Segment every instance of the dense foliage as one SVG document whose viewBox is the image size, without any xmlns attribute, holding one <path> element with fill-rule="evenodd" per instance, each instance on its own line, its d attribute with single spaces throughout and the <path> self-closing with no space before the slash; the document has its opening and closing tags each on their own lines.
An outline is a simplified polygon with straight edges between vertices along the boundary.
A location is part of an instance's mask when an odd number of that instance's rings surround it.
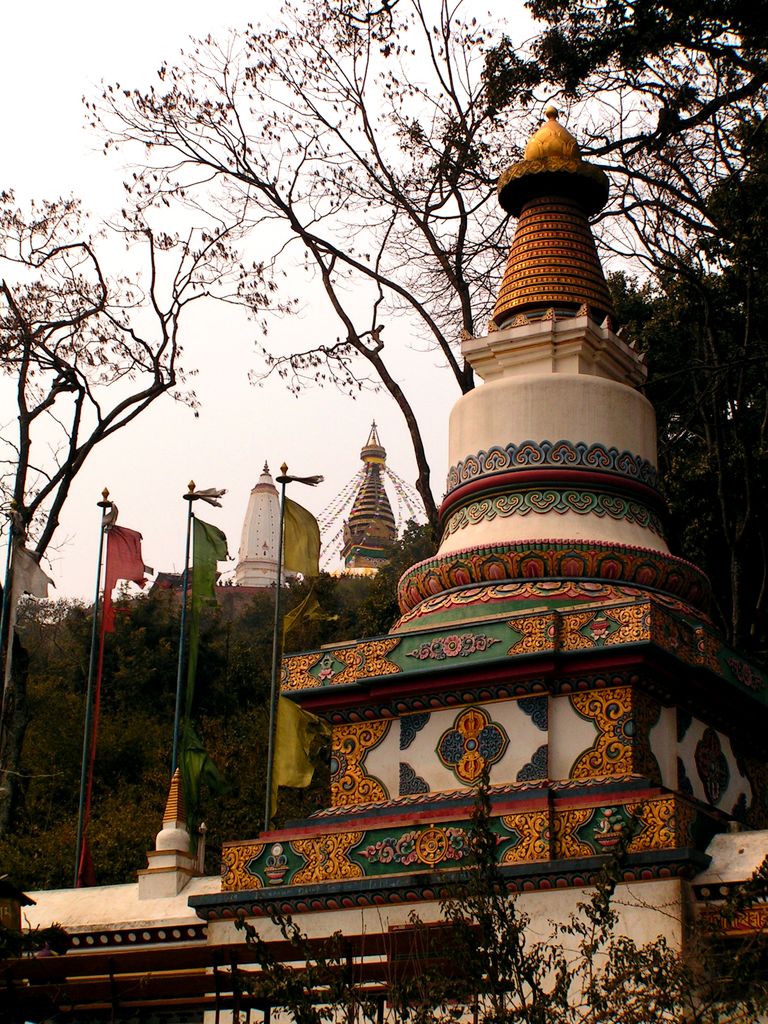
<svg viewBox="0 0 768 1024">
<path fill-rule="evenodd" d="M 99 884 L 129 881 L 142 866 L 160 825 L 168 790 L 180 612 L 178 590 L 159 590 L 120 603 L 116 632 L 107 641 L 89 845 Z M 39 604 L 29 601 L 24 605 L 20 631 L 30 655 L 28 686 L 30 723 L 20 768 L 21 798 L 12 833 L 0 840 L 0 866 L 23 888 L 68 886 L 72 882 L 85 694 L 91 626 L 90 609 L 77 602 L 55 601 Z M 224 794 L 203 800 L 202 814 L 207 827 L 207 870 L 216 873 L 222 841 L 256 835 L 263 819 L 273 612 L 271 592 L 243 595 L 234 587 L 221 589 L 219 605 L 203 617 L 194 714 L 206 748 L 228 784 Z M 394 547 L 392 567 L 377 579 L 322 576 L 311 584 L 321 611 L 295 623 L 286 637 L 286 649 L 300 650 L 373 632 L 386 632 L 395 618 L 394 590 L 400 566 L 418 552 L 431 553 L 423 527 L 408 526 L 404 540 Z M 320 766 L 311 790 L 281 790 L 277 821 L 302 816 L 327 802 L 328 770 Z M 304 601 L 309 583 L 291 585 L 286 603 L 289 611 Z"/>
<path fill-rule="evenodd" d="M 629 887 L 622 888 L 624 850 L 608 858 L 593 887 L 579 894 L 574 910 L 556 922 L 527 915 L 522 896 L 510 896 L 504 867 L 499 864 L 487 779 L 479 785 L 470 833 L 471 863 L 454 881 L 452 892 L 429 921 L 413 912 L 407 926 L 388 932 L 392 947 L 380 985 L 372 984 L 364 964 L 355 962 L 341 931 L 319 941 L 307 938 L 290 918 L 275 910 L 272 917 L 292 950 L 277 959 L 254 925 L 244 919 L 237 921 L 261 970 L 240 972 L 241 987 L 282 1010 L 294 1024 L 318 1024 L 341 1019 L 360 1024 L 444 1024 L 471 1019 L 480 1024 L 711 1024 L 762 1019 L 768 1007 L 768 985 L 765 978 L 766 935 L 735 942 L 723 937 L 722 922 L 767 895 L 768 866 L 764 863 L 751 881 L 721 906 L 722 918 L 690 920 L 682 949 L 664 936 L 679 907 L 650 905 Z M 634 931 L 643 916 L 659 929 L 656 937 L 644 942 L 623 933 L 634 916 Z M 630 825 L 622 838 L 625 847 L 632 832 Z"/>
</svg>

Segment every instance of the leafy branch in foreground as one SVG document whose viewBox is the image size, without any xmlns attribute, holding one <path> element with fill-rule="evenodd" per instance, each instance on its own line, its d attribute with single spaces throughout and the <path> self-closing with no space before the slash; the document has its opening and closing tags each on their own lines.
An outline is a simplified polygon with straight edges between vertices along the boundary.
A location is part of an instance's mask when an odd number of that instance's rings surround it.
<svg viewBox="0 0 768 1024">
<path fill-rule="evenodd" d="M 442 903 L 440 920 L 428 924 L 412 913 L 407 928 L 391 928 L 384 937 L 383 957 L 378 964 L 381 983 L 376 991 L 354 980 L 357 970 L 363 978 L 363 957 L 355 964 L 341 932 L 322 943 L 307 938 L 290 918 L 278 913 L 272 917 L 285 941 L 280 950 L 260 937 L 258 928 L 242 919 L 239 923 L 262 971 L 241 974 L 241 984 L 302 1024 L 315 1024 L 330 1019 L 372 1020 L 378 1003 L 380 1018 L 389 1020 L 414 1024 L 450 1024 L 469 1015 L 483 1024 L 641 1024 L 651 1020 L 675 1024 L 717 1024 L 725 1020 L 754 1019 L 768 1009 L 768 986 L 764 978 L 765 935 L 736 945 L 724 935 L 723 920 L 766 896 L 766 864 L 717 917 L 700 919 L 683 937 L 680 949 L 662 935 L 668 924 L 664 909 L 642 904 L 642 885 L 631 890 L 622 885 L 624 852 L 607 859 L 595 885 L 561 924 L 550 923 L 548 936 L 540 938 L 543 922 L 521 909 L 518 897 L 510 895 L 504 869 L 498 863 L 488 781 L 479 786 L 472 830 L 473 864 L 460 880 L 445 878 L 453 893 Z M 659 934 L 648 942 L 636 941 L 623 932 L 639 911 Z M 624 848 L 631 842 L 632 829 L 625 830 Z M 682 908 L 675 905 L 673 916 L 679 922 Z M 568 890 L 560 890 L 560 898 L 568 902 Z"/>
</svg>

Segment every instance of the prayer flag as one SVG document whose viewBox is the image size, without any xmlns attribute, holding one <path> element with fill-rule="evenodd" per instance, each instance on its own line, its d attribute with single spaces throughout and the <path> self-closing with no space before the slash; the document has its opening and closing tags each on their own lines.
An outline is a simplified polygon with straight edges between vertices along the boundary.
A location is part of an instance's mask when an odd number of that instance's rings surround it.
<svg viewBox="0 0 768 1024">
<path fill-rule="evenodd" d="M 283 635 L 284 639 L 293 627 L 304 621 L 321 621 L 328 618 L 323 612 L 314 590 L 310 589 L 304 599 L 294 608 L 285 615 L 283 621 Z"/>
<path fill-rule="evenodd" d="M 285 498 L 284 511 L 284 550 L 283 565 L 286 570 L 299 573 L 306 577 L 319 576 L 320 536 L 319 526 L 313 515 L 306 509 L 290 499 Z"/>
<path fill-rule="evenodd" d="M 301 708 L 294 701 L 281 696 L 278 701 L 271 803 L 271 816 L 275 814 L 278 786 L 305 788 L 311 784 L 318 756 L 331 734 L 331 728 L 325 721 Z"/>
<path fill-rule="evenodd" d="M 214 587 L 216 578 L 217 562 L 228 558 L 227 539 L 223 532 L 216 527 L 195 517 L 193 525 L 193 573 L 191 593 L 192 603 L 215 599 Z"/>
<path fill-rule="evenodd" d="M 193 565 L 191 595 L 191 610 L 189 634 L 189 646 L 187 676 L 186 717 L 191 715 L 197 666 L 201 607 L 204 603 L 215 602 L 215 582 L 218 561 L 228 558 L 227 539 L 223 532 L 216 527 L 195 517 L 193 524 Z"/>
<path fill-rule="evenodd" d="M 184 801 L 187 814 L 187 823 L 192 836 L 196 836 L 196 827 L 199 823 L 200 791 L 204 783 L 214 792 L 221 793 L 227 788 L 218 769 L 206 750 L 191 721 L 186 719 L 183 726 L 180 748 L 180 763 Z"/>
<path fill-rule="evenodd" d="M 12 557 L 12 600 L 18 601 L 24 592 L 36 598 L 48 598 L 48 585 L 54 585 L 52 580 L 43 572 L 35 555 L 23 546 L 14 546 Z"/>
<path fill-rule="evenodd" d="M 103 632 L 113 632 L 115 627 L 114 612 L 112 594 L 119 580 L 124 580 L 134 582 L 143 587 L 146 581 L 144 573 L 144 564 L 141 549 L 142 533 L 123 527 L 112 525 L 107 532 L 107 547 L 104 592 Z"/>
<path fill-rule="evenodd" d="M 197 668 L 201 612 L 203 604 L 215 603 L 215 586 L 217 562 L 228 558 L 227 539 L 223 532 L 216 527 L 195 517 L 193 521 L 193 564 L 186 695 L 180 747 L 180 762 L 186 805 L 193 834 L 198 813 L 201 783 L 205 783 L 215 791 L 223 789 L 223 783 L 217 768 L 207 753 L 192 723 L 192 716 Z"/>
<path fill-rule="evenodd" d="M 226 489 L 207 488 L 194 490 L 191 495 L 191 498 L 203 500 L 207 503 L 217 507 L 222 507 L 221 501 L 217 500 L 227 494 Z"/>
</svg>

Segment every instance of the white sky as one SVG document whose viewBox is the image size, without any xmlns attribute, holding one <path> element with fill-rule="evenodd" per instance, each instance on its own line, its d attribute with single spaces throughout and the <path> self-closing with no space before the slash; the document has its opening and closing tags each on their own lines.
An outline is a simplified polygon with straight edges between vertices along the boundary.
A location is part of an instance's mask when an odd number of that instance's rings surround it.
<svg viewBox="0 0 768 1024">
<path fill-rule="evenodd" d="M 49 556 L 58 596 L 92 597 L 100 510 L 95 505 L 105 484 L 120 508 L 120 524 L 143 532 L 145 561 L 156 569 L 179 570 L 182 564 L 186 502 L 180 500 L 191 477 L 202 487 L 227 487 L 224 509 L 205 508 L 203 515 L 226 531 L 231 555 L 236 555 L 248 495 L 266 458 L 274 475 L 283 460 L 297 474 L 323 473 L 327 481 L 315 490 L 294 485 L 290 494 L 318 514 L 360 467 L 359 453 L 374 417 L 392 469 L 411 483 L 416 475 L 409 439 L 399 411 L 385 393 L 352 400 L 333 390 L 313 389 L 294 399 L 277 379 L 258 389 L 248 383 L 248 371 L 259 366 L 251 339 L 254 328 L 218 316 L 214 321 L 197 323 L 187 336 L 185 363 L 200 369 L 193 386 L 202 402 L 199 418 L 164 397 L 135 423 L 96 450 L 77 479 Z M 94 96 L 101 80 L 139 87 L 149 84 L 162 59 L 171 61 L 190 36 L 223 35 L 226 29 L 262 19 L 278 6 L 272 2 L 173 0 L 137 0 L 126 6 L 86 0 L 6 3 L 0 33 L 0 97 L 3 108 L 0 188 L 14 188 L 18 198 L 51 198 L 72 192 L 106 216 L 121 203 L 121 173 L 101 155 L 99 141 L 84 129 L 82 95 Z M 420 355 L 414 363 L 406 352 L 395 366 L 420 417 L 433 473 L 433 488 L 439 501 L 447 469 L 447 416 L 458 394 L 447 371 L 429 370 L 431 357 Z M 331 315 L 308 308 L 302 317 L 273 325 L 271 339 L 298 339 L 303 331 L 339 333 Z M 12 410 L 4 409 L 1 418 L 6 423 Z M 509 17 L 509 4 L 498 9 Z"/>
</svg>

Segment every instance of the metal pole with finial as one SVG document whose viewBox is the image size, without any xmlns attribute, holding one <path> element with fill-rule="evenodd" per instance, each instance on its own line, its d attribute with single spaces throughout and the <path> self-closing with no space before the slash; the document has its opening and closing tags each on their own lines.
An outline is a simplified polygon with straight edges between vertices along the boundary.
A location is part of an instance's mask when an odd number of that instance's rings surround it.
<svg viewBox="0 0 768 1024">
<path fill-rule="evenodd" d="M 275 479 L 281 486 L 278 543 L 276 590 L 275 597 L 269 719 L 268 753 L 264 823 L 264 831 L 269 830 L 272 814 L 272 789 L 274 774 L 275 739 L 279 691 L 279 670 L 282 651 L 281 619 L 282 613 L 282 583 L 285 521 L 286 485 L 291 482 L 298 482 L 310 486 L 316 486 L 325 479 L 320 475 L 301 477 L 287 474 L 287 464 L 283 463 L 280 468 L 281 475 Z"/>
<path fill-rule="evenodd" d="M 102 500 L 96 503 L 102 511 L 99 533 L 99 538 L 95 592 L 93 607 L 91 640 L 87 686 L 79 801 L 74 879 L 74 887 L 78 886 L 83 848 L 84 818 L 88 768 L 92 738 L 93 708 L 93 699 L 98 640 L 99 601 L 101 582 L 105 530 L 108 514 L 114 505 L 109 499 L 109 490 L 105 487 L 102 493 Z"/>
<path fill-rule="evenodd" d="M 182 496 L 188 503 L 187 525 L 183 573 L 182 578 L 182 597 L 179 644 L 173 736 L 171 776 L 175 771 L 178 764 L 178 757 L 181 711 L 184 683 L 184 671 L 186 660 L 186 627 L 188 600 L 189 562 L 193 513 L 193 503 L 195 496 L 195 482 L 190 480 L 187 493 Z"/>
<path fill-rule="evenodd" d="M 274 614 L 269 718 L 268 749 L 264 826 L 265 831 L 269 829 L 272 815 L 272 787 L 276 718 L 278 698 L 278 674 L 281 650 L 280 635 L 280 626 L 282 607 L 282 570 L 284 535 L 285 499 L 286 485 L 289 481 L 287 464 L 283 463 L 280 468 L 281 475 L 277 477 L 277 482 L 281 484 L 279 519 L 276 584 Z"/>
</svg>

